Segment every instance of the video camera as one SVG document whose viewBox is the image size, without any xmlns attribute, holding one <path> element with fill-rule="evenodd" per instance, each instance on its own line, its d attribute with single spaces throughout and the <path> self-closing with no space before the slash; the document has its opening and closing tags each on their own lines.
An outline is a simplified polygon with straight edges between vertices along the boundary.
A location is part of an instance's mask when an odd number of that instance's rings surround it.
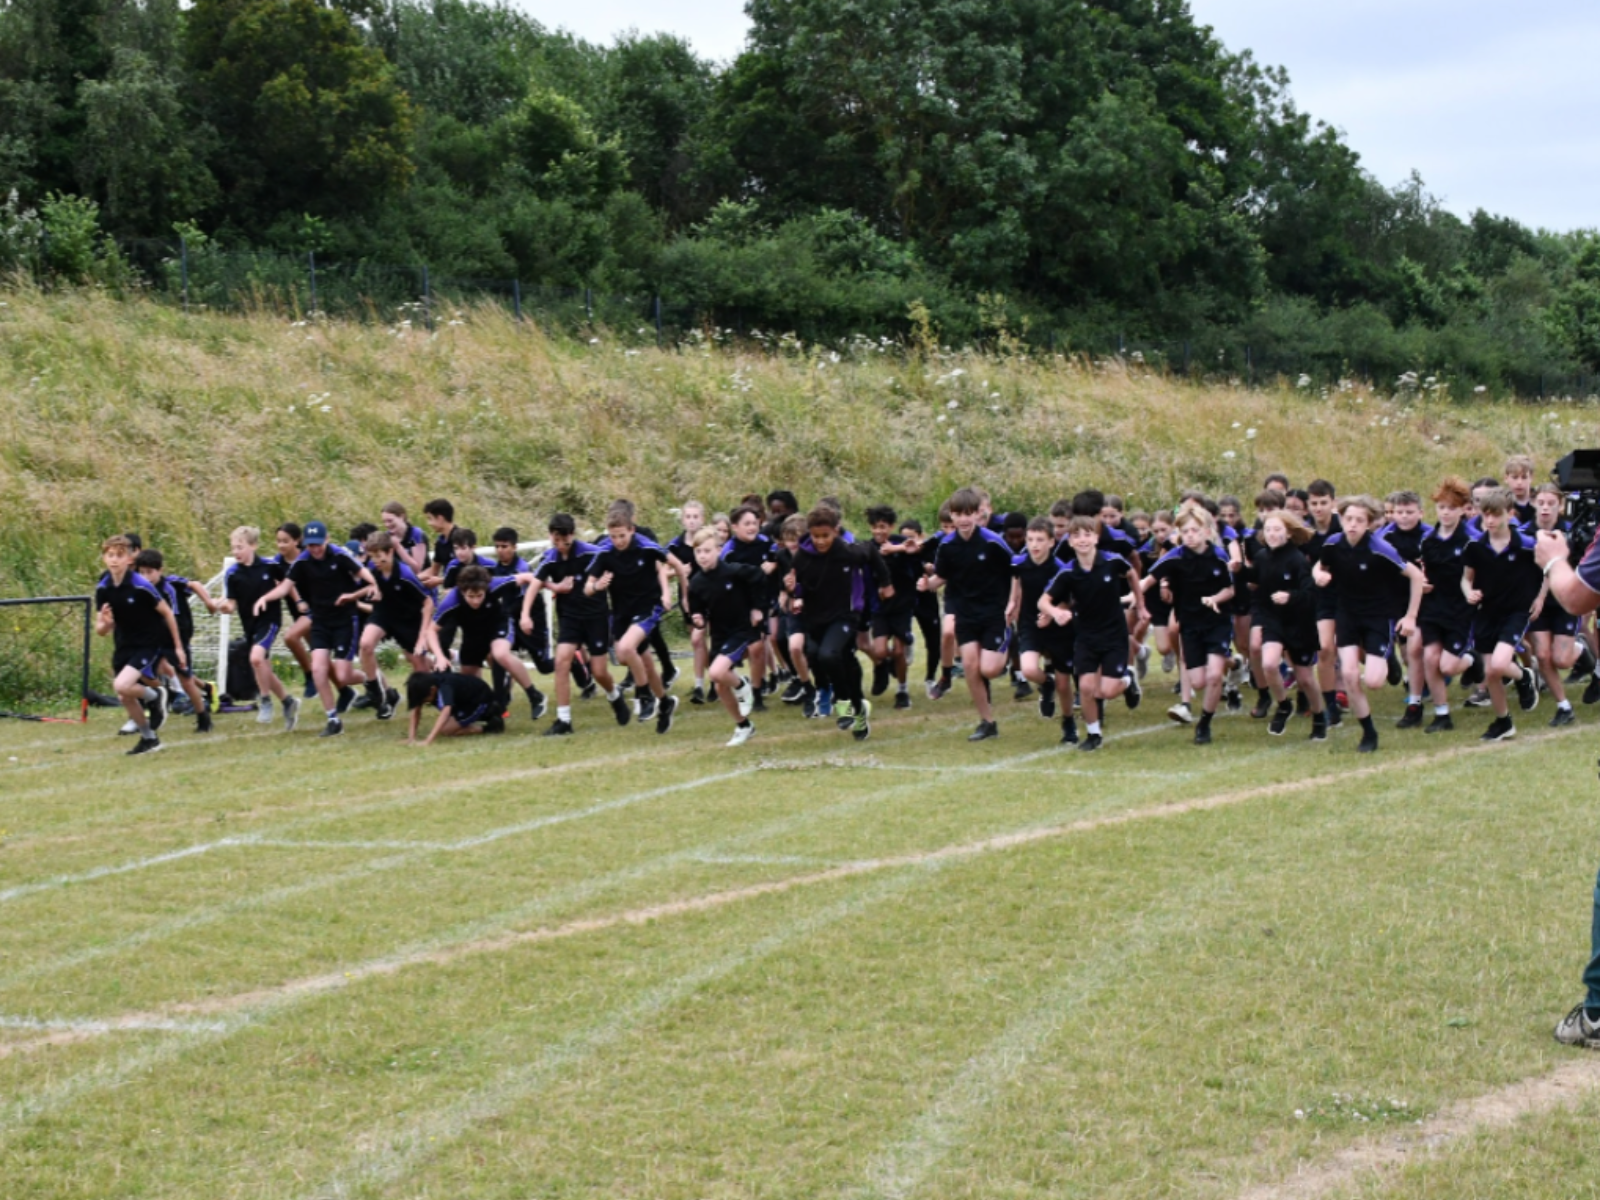
<svg viewBox="0 0 1600 1200">
<path fill-rule="evenodd" d="M 1565 516 L 1570 528 L 1568 535 L 1570 561 L 1575 567 L 1587 551 L 1600 525 L 1600 449 L 1576 449 L 1558 461 L 1552 473 L 1553 478 L 1566 494 Z"/>
</svg>

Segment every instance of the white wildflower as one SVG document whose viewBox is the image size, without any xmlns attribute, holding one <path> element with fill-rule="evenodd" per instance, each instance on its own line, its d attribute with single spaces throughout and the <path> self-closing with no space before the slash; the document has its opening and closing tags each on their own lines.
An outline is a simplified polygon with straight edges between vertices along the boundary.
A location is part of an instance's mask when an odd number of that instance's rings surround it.
<svg viewBox="0 0 1600 1200">
<path fill-rule="evenodd" d="M 1222 458 L 1230 460 L 1236 458 L 1236 452 L 1232 450 L 1223 451 Z"/>
<path fill-rule="evenodd" d="M 955 399 L 952 399 L 947 402 L 947 408 L 951 410 L 959 409 L 959 400 Z"/>
<path fill-rule="evenodd" d="M 1252 440 L 1256 438 L 1258 433 L 1257 429 L 1252 427 L 1247 429 L 1245 433 L 1245 438 L 1248 440 Z"/>
</svg>

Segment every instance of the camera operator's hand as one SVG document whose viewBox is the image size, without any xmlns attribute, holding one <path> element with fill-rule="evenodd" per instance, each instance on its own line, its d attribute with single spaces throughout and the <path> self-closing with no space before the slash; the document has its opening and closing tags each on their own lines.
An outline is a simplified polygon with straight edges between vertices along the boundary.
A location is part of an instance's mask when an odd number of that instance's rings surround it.
<svg viewBox="0 0 1600 1200">
<path fill-rule="evenodd" d="M 1569 547 L 1565 534 L 1557 530 L 1546 530 L 1537 532 L 1535 548 L 1535 560 L 1541 569 L 1547 567 L 1552 561 L 1568 559 Z"/>
</svg>

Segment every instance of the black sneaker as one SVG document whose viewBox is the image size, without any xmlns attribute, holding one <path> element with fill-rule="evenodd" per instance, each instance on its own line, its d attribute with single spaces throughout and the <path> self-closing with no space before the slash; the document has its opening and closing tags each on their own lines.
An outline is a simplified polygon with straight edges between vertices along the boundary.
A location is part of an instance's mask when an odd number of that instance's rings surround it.
<svg viewBox="0 0 1600 1200">
<path fill-rule="evenodd" d="M 598 692 L 598 686 L 591 676 L 588 682 L 581 685 L 580 692 L 580 699 L 585 700 L 589 700 L 594 698 Z"/>
<path fill-rule="evenodd" d="M 1592 705 L 1600 702 L 1600 671 L 1592 675 L 1589 682 L 1586 686 L 1581 698 L 1582 702 L 1586 705 Z"/>
<path fill-rule="evenodd" d="M 1257 701 L 1249 714 L 1252 719 L 1265 719 L 1272 710 L 1272 705 L 1270 691 L 1266 689 L 1258 689 L 1258 696 Z"/>
<path fill-rule="evenodd" d="M 549 727 L 545 730 L 542 736 L 549 737 L 555 737 L 570 736 L 574 734 L 574 729 L 571 723 L 558 719 Z"/>
<path fill-rule="evenodd" d="M 378 720 L 385 721 L 393 718 L 398 710 L 401 699 L 399 691 L 394 688 L 388 688 L 384 693 L 382 702 L 378 708 L 376 715 Z"/>
<path fill-rule="evenodd" d="M 1102 735 L 1098 733 L 1088 733 L 1077 747 L 1080 752 L 1090 752 L 1099 750 L 1102 746 Z"/>
<path fill-rule="evenodd" d="M 1476 654 L 1472 663 L 1462 672 L 1461 681 L 1464 687 L 1474 687 L 1483 683 L 1485 675 L 1484 655 Z"/>
<path fill-rule="evenodd" d="M 1454 727 L 1451 713 L 1435 714 L 1432 720 L 1424 729 L 1424 734 L 1432 734 L 1453 731 Z"/>
<path fill-rule="evenodd" d="M 1142 688 L 1135 673 L 1130 672 L 1126 677 L 1128 681 L 1123 696 L 1127 709 L 1131 711 L 1138 708 L 1142 700 Z"/>
<path fill-rule="evenodd" d="M 1575 714 L 1570 707 L 1558 706 L 1548 725 L 1553 728 L 1568 726 L 1575 724 Z"/>
<path fill-rule="evenodd" d="M 355 706 L 365 708 L 376 708 L 381 707 L 383 700 L 383 689 L 378 680 L 368 679 L 364 685 L 365 698 L 367 702 L 363 704 L 358 701 Z"/>
<path fill-rule="evenodd" d="M 769 711 L 764 701 L 764 696 L 768 694 L 764 686 L 760 689 L 756 689 L 753 699 L 751 712 L 763 713 Z"/>
<path fill-rule="evenodd" d="M 897 691 L 893 705 L 894 710 L 908 710 L 912 707 L 910 696 L 908 691 Z"/>
<path fill-rule="evenodd" d="M 680 669 L 673 661 L 668 661 L 665 665 L 660 677 L 664 688 L 670 690 L 680 675 Z"/>
<path fill-rule="evenodd" d="M 1515 734 L 1515 729 L 1511 717 L 1509 715 L 1502 717 L 1498 717 L 1491 723 L 1480 737 L 1481 741 L 1498 741 L 1511 739 Z"/>
<path fill-rule="evenodd" d="M 196 732 L 200 734 L 207 734 L 213 731 L 213 726 L 211 714 L 207 711 L 203 709 L 196 714 L 197 721 L 196 728 Z"/>
<path fill-rule="evenodd" d="M 1268 726 L 1269 735 L 1280 736 L 1285 733 L 1288 723 L 1293 713 L 1293 704 L 1286 699 L 1278 705 L 1273 713 Z"/>
<path fill-rule="evenodd" d="M 1312 727 L 1309 740 L 1318 742 L 1327 740 L 1329 727 L 1326 713 L 1312 715 Z"/>
<path fill-rule="evenodd" d="M 704 687 L 696 683 L 692 689 L 689 698 L 689 702 L 695 706 L 702 706 L 706 704 L 707 700 Z"/>
<path fill-rule="evenodd" d="M 1332 728 L 1342 726 L 1343 722 L 1343 716 L 1342 711 L 1336 703 L 1329 706 L 1325 709 L 1325 715 L 1327 718 L 1327 727 Z"/>
<path fill-rule="evenodd" d="M 1476 708 L 1486 708 L 1492 706 L 1492 701 L 1485 686 L 1480 686 L 1473 689 L 1463 702 L 1465 707 Z"/>
<path fill-rule="evenodd" d="M 993 721 L 980 721 L 975 730 L 968 738 L 968 742 L 977 742 L 997 737 L 998 733 L 997 723 Z"/>
<path fill-rule="evenodd" d="M 352 687 L 344 686 L 338 690 L 336 701 L 336 713 L 341 715 L 348 711 L 356 697 L 356 692 Z"/>
<path fill-rule="evenodd" d="M 638 720 L 642 723 L 648 721 L 657 714 L 657 700 L 650 692 L 646 691 L 638 695 Z"/>
<path fill-rule="evenodd" d="M 788 705 L 798 704 L 804 699 L 806 691 L 806 685 L 797 678 L 791 678 L 781 698 L 782 703 Z"/>
<path fill-rule="evenodd" d="M 871 690 L 871 695 L 875 697 L 879 696 L 887 690 L 891 677 L 891 670 L 888 660 L 876 662 L 873 669 L 873 678 Z"/>
<path fill-rule="evenodd" d="M 1401 683 L 1404 677 L 1404 671 L 1397 654 L 1391 649 L 1387 659 L 1387 685 L 1393 687 Z"/>
<path fill-rule="evenodd" d="M 1379 747 L 1379 741 L 1377 732 L 1364 732 L 1357 748 L 1357 753 L 1375 753 Z"/>
<path fill-rule="evenodd" d="M 536 687 L 530 687 L 526 693 L 530 706 L 532 720 L 536 721 L 542 718 L 547 710 L 547 697 Z"/>
<path fill-rule="evenodd" d="M 1033 695 L 1033 688 L 1030 682 L 1025 679 L 1019 679 L 1014 682 L 1014 701 L 1019 702 L 1024 701 Z"/>
<path fill-rule="evenodd" d="M 1423 712 L 1421 704 L 1407 704 L 1403 715 L 1396 723 L 1396 729 L 1410 729 L 1420 727 L 1423 721 Z"/>
<path fill-rule="evenodd" d="M 1296 715 L 1302 716 L 1306 715 L 1310 712 L 1308 699 L 1304 691 L 1296 691 L 1295 710 Z"/>
<path fill-rule="evenodd" d="M 1237 687 L 1228 684 L 1224 692 L 1224 701 L 1228 712 L 1233 713 L 1242 711 L 1242 698 Z"/>
<path fill-rule="evenodd" d="M 147 717 L 147 721 L 152 732 L 158 732 L 165 722 L 168 712 L 168 696 L 165 687 L 158 687 L 153 689 L 156 693 L 156 700 L 145 702 L 143 706 Z"/>
<path fill-rule="evenodd" d="M 1057 702 L 1055 689 L 1047 684 L 1041 688 L 1038 703 L 1040 716 L 1045 719 L 1053 719 L 1056 712 Z"/>
<path fill-rule="evenodd" d="M 666 734 L 672 728 L 674 715 L 678 707 L 679 701 L 677 696 L 669 694 L 661 698 L 656 713 L 656 730 L 658 734 Z"/>
<path fill-rule="evenodd" d="M 499 712 L 491 712 L 484 718 L 483 727 L 484 734 L 492 735 L 503 734 L 505 730 L 505 717 Z"/>
<path fill-rule="evenodd" d="M 815 685 L 805 684 L 805 691 L 801 701 L 803 717 L 809 719 L 817 717 L 817 698 Z"/>
<path fill-rule="evenodd" d="M 619 693 L 617 697 L 609 702 L 619 726 L 627 726 L 632 719 L 632 712 L 631 707 L 626 697 Z"/>
<path fill-rule="evenodd" d="M 1532 711 L 1537 707 L 1539 700 L 1538 682 L 1537 677 L 1531 668 L 1524 666 L 1521 675 L 1515 685 L 1519 707 L 1524 712 Z"/>
<path fill-rule="evenodd" d="M 328 718 L 324 729 L 319 735 L 319 737 L 326 738 L 337 736 L 343 733 L 343 728 L 342 721 L 338 715 Z"/>
<path fill-rule="evenodd" d="M 1209 724 L 1197 724 L 1193 740 L 1194 745 L 1208 745 L 1212 743 L 1213 737 Z"/>
<path fill-rule="evenodd" d="M 1079 743 L 1079 738 L 1075 720 L 1069 715 L 1063 719 L 1061 724 L 1062 732 L 1059 744 L 1068 744 L 1075 745 Z"/>
<path fill-rule="evenodd" d="M 131 756 L 152 753 L 162 749 L 162 744 L 159 738 L 153 736 L 148 738 L 141 737 L 127 753 Z"/>
</svg>

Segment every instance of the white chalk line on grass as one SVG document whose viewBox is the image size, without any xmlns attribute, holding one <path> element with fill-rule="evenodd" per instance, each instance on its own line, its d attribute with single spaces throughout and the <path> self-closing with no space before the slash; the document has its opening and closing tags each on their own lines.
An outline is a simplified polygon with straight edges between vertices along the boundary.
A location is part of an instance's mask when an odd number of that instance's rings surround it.
<svg viewBox="0 0 1600 1200">
<path fill-rule="evenodd" d="M 0 903 L 43 892 L 155 867 L 218 850 L 254 846 L 308 848 L 398 849 L 422 852 L 459 852 L 556 825 L 583 819 L 683 791 L 724 782 L 751 774 L 757 769 L 749 767 L 619 797 L 582 808 L 547 815 L 450 842 L 435 843 L 389 842 L 304 842 L 253 835 L 232 836 L 125 863 L 0 890 Z"/>
<path fill-rule="evenodd" d="M 219 1032 L 223 1026 L 217 1022 L 198 1022 L 159 1017 L 131 1015 L 104 1020 L 45 1019 L 30 1017 L 0 1015 L 0 1028 L 49 1033 L 103 1034 L 119 1032 L 157 1032 L 178 1033 Z"/>
<path fill-rule="evenodd" d="M 1600 1088 L 1600 1056 L 1591 1051 L 1575 1051 L 1576 1057 L 1550 1071 L 1473 1098 L 1458 1101 L 1407 1130 L 1386 1130 L 1336 1152 L 1317 1164 L 1301 1162 L 1293 1176 L 1244 1189 L 1236 1200 L 1317 1200 L 1377 1177 L 1390 1179 L 1407 1165 L 1436 1158 L 1475 1137 L 1510 1128 L 1522 1119 L 1574 1107 Z"/>
<path fill-rule="evenodd" d="M 369 1148 L 359 1150 L 322 1185 L 304 1195 L 315 1200 L 345 1200 L 368 1187 L 396 1180 L 448 1143 L 532 1097 L 573 1067 L 623 1041 L 657 1016 L 712 984 L 903 892 L 927 878 L 927 869 L 886 879 L 853 896 L 791 922 L 751 943 L 653 988 L 600 1019 L 545 1049 L 534 1061 L 507 1068 L 491 1082 L 438 1109 L 424 1111 L 387 1130 L 372 1132 L 361 1139 Z"/>
</svg>

